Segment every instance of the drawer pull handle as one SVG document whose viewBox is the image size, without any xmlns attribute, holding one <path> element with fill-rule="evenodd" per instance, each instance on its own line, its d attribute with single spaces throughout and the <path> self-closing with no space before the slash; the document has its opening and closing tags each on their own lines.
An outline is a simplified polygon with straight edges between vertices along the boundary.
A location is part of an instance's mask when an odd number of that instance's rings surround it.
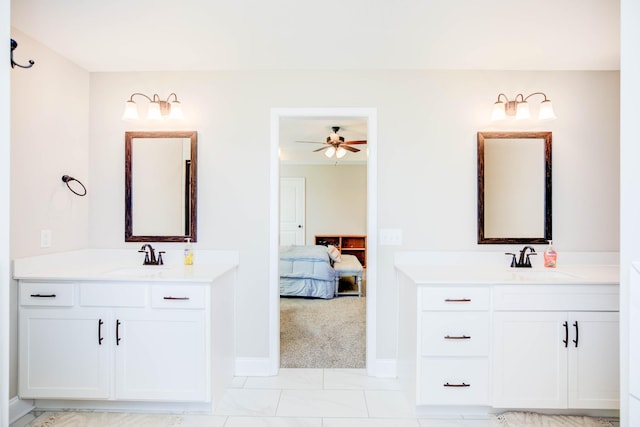
<svg viewBox="0 0 640 427">
<path fill-rule="evenodd" d="M 576 320 L 573 325 L 575 328 L 575 332 L 576 336 L 575 340 L 572 340 L 575 345 L 575 349 L 576 348 L 578 347 L 579 337 L 579 328 L 578 323 Z"/>
<path fill-rule="evenodd" d="M 453 336 L 447 335 L 443 338 L 449 340 L 466 340 L 471 339 L 471 336 L 461 335 L 463 336 Z"/>
<path fill-rule="evenodd" d="M 121 323 L 118 319 L 116 322 L 116 344 L 118 347 L 121 340 L 121 339 L 119 335 L 119 331 Z"/>
<path fill-rule="evenodd" d="M 447 387 L 470 387 L 471 385 L 463 382 L 460 384 L 451 384 L 447 382 L 442 386 Z"/>
<path fill-rule="evenodd" d="M 562 342 L 564 343 L 564 347 L 567 348 L 568 346 L 568 332 L 569 334 L 568 327 L 568 323 L 565 321 L 563 324 L 563 326 L 565 330 L 565 338 Z"/>
<path fill-rule="evenodd" d="M 98 326 L 98 341 L 99 345 L 102 345 L 103 338 L 102 333 L 102 325 L 105 323 L 101 320 L 103 319 L 99 319 Z"/>
<path fill-rule="evenodd" d="M 165 300 L 188 300 L 191 298 L 187 297 L 178 297 L 166 296 L 162 298 Z"/>
<path fill-rule="evenodd" d="M 458 299 L 452 299 L 448 298 L 443 301 L 448 302 L 454 302 L 456 303 L 461 302 L 471 302 L 471 299 L 466 298 Z"/>
<path fill-rule="evenodd" d="M 35 298 L 55 298 L 56 296 L 56 294 L 31 294 L 30 297 Z"/>
</svg>

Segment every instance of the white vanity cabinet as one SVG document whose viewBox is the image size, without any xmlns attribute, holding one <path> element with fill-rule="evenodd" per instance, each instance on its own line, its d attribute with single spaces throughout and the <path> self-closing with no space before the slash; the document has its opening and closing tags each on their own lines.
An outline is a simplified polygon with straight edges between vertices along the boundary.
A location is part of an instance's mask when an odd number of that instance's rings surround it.
<svg viewBox="0 0 640 427">
<path fill-rule="evenodd" d="M 447 286 L 449 287 L 419 287 L 418 292 L 419 312 L 417 326 L 417 390 L 416 405 L 487 405 L 489 401 L 489 323 L 490 289 L 486 287 Z"/>
<path fill-rule="evenodd" d="M 210 284 L 204 283 L 193 284 L 136 282 L 126 283 L 94 281 L 73 283 L 20 281 L 19 346 L 20 357 L 19 380 L 19 394 L 21 398 L 96 399 L 143 401 L 207 401 L 211 399 L 210 298 Z"/>
<path fill-rule="evenodd" d="M 494 286 L 494 295 L 492 374 L 493 393 L 492 406 L 500 408 L 557 408 L 580 409 L 617 409 L 619 405 L 619 367 L 618 294 L 617 286 L 605 285 L 523 285 L 519 286 Z"/>
</svg>

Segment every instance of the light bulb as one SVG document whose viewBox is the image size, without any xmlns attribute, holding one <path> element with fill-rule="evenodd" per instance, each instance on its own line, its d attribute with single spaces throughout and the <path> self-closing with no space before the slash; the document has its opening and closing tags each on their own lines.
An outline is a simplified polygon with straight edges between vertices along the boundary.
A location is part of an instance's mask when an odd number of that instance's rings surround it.
<svg viewBox="0 0 640 427">
<path fill-rule="evenodd" d="M 556 119 L 556 116 L 554 112 L 552 104 L 550 100 L 544 100 L 540 105 L 538 118 L 540 119 L 538 120 L 549 120 Z"/>
<path fill-rule="evenodd" d="M 179 101 L 175 101 L 170 103 L 170 109 L 169 118 L 174 119 L 181 120 L 185 119 L 182 111 L 181 104 Z"/>
<path fill-rule="evenodd" d="M 136 103 L 131 100 L 126 102 L 125 107 L 124 114 L 123 112 L 122 120 L 139 120 L 139 116 Z"/>
<path fill-rule="evenodd" d="M 325 156 L 329 158 L 330 158 L 336 153 L 336 149 L 332 146 L 325 151 Z"/>
<path fill-rule="evenodd" d="M 148 109 L 147 116 L 148 119 L 157 120 L 162 118 L 159 102 L 151 102 L 149 105 Z"/>
<path fill-rule="evenodd" d="M 520 120 L 521 119 L 529 119 L 530 117 L 530 113 L 529 106 L 528 102 L 524 101 L 517 103 L 516 112 L 516 119 Z"/>
<path fill-rule="evenodd" d="M 347 150 L 342 147 L 339 147 L 336 151 L 336 157 L 340 159 L 341 158 L 345 156 L 347 152 Z"/>
<path fill-rule="evenodd" d="M 494 104 L 491 116 L 491 120 L 493 121 L 504 120 L 506 116 L 505 107 L 505 106 L 504 102 L 499 101 Z"/>
</svg>

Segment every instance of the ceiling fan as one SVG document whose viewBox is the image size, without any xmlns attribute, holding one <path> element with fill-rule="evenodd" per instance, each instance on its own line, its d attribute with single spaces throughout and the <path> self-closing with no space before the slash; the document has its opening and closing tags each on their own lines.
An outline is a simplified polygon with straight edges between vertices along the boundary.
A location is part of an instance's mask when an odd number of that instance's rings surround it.
<svg viewBox="0 0 640 427">
<path fill-rule="evenodd" d="M 338 158 L 343 158 L 347 151 L 355 152 L 359 152 L 360 150 L 350 145 L 363 144 L 367 144 L 366 140 L 345 141 L 344 137 L 337 135 L 340 128 L 339 126 L 332 126 L 332 131 L 327 138 L 325 142 L 311 142 L 321 144 L 324 146 L 312 151 L 315 152 L 319 152 L 325 150 L 325 155 L 330 158 L 335 155 Z M 308 142 L 306 141 L 298 141 L 301 142 Z"/>
</svg>

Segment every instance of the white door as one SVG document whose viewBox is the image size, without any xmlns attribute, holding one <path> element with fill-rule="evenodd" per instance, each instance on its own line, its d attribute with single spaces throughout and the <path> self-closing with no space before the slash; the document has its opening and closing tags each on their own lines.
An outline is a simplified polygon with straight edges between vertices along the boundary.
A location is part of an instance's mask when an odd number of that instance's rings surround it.
<svg viewBox="0 0 640 427">
<path fill-rule="evenodd" d="M 570 331 L 569 360 L 569 408 L 598 409 L 619 409 L 619 318 L 618 313 L 608 312 L 572 312 L 568 315 Z"/>
<path fill-rule="evenodd" d="M 206 401 L 209 397 L 207 385 L 210 380 L 206 329 L 205 325 L 206 315 L 205 310 L 163 310 L 123 309 L 116 312 L 117 341 L 115 348 L 115 394 L 116 399 L 131 400 Z"/>
<path fill-rule="evenodd" d="M 570 325 L 567 324 L 567 312 L 499 312 L 494 314 L 493 398 L 492 406 L 502 408 L 567 408 L 567 349 L 563 341 L 569 340 Z"/>
<path fill-rule="evenodd" d="M 112 347 L 111 311 L 98 309 L 75 309 L 43 308 L 41 309 L 24 309 L 20 310 L 19 347 L 20 363 L 19 372 L 19 397 L 24 398 L 97 399 L 109 397 L 109 381 L 112 372 L 110 366 Z"/>
<path fill-rule="evenodd" d="M 280 246 L 293 245 L 305 245 L 305 178 L 280 178 Z"/>
</svg>

